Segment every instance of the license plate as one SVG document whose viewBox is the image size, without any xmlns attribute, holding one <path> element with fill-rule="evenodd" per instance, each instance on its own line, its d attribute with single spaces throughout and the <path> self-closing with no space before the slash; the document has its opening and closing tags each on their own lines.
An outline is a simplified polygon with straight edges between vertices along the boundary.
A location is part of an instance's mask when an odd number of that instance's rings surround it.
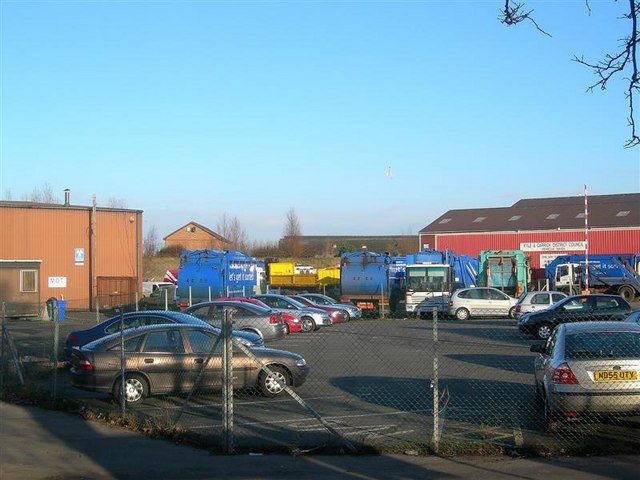
<svg viewBox="0 0 640 480">
<path fill-rule="evenodd" d="M 594 372 L 594 377 L 595 381 L 602 382 L 625 381 L 632 381 L 638 379 L 638 371 L 629 371 L 615 370 L 613 371 L 598 371 Z"/>
</svg>

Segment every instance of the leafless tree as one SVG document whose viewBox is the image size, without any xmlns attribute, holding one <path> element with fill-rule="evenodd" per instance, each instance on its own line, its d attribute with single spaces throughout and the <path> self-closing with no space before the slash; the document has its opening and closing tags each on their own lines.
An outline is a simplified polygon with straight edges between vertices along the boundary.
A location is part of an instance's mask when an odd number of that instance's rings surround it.
<svg viewBox="0 0 640 480">
<path fill-rule="evenodd" d="M 127 204 L 126 200 L 119 198 L 113 197 L 109 197 L 107 201 L 107 207 L 110 208 L 114 208 L 125 209 L 127 208 Z"/>
<path fill-rule="evenodd" d="M 35 187 L 30 195 L 26 195 L 23 200 L 38 203 L 46 203 L 51 204 L 60 203 L 59 199 L 54 195 L 52 187 L 47 183 L 39 187 Z"/>
<path fill-rule="evenodd" d="M 294 208 L 290 208 L 287 212 L 283 235 L 282 245 L 285 253 L 292 257 L 298 257 L 301 255 L 303 248 L 301 235 L 302 236 L 300 221 Z"/>
<path fill-rule="evenodd" d="M 233 249 L 241 251 L 246 251 L 248 248 L 248 238 L 245 230 L 241 225 L 237 217 L 229 218 L 225 212 L 220 218 L 217 223 L 217 233 L 226 239 L 230 241 L 232 250 Z"/>
<path fill-rule="evenodd" d="M 590 68 L 597 77 L 597 81 L 588 87 L 586 91 L 592 91 L 597 88 L 605 91 L 610 80 L 617 75 L 626 75 L 627 85 L 625 95 L 627 99 L 629 111 L 628 122 L 631 131 L 630 136 L 623 147 L 628 148 L 640 145 L 640 132 L 636 127 L 634 106 L 640 92 L 640 76 L 637 58 L 637 50 L 640 43 L 640 27 L 637 22 L 640 15 L 640 0 L 626 0 L 629 4 L 627 13 L 622 18 L 630 22 L 628 34 L 622 38 L 616 52 L 612 54 L 606 54 L 604 59 L 597 62 L 592 62 L 585 60 L 584 56 L 575 56 L 573 60 L 578 63 Z M 499 19 L 507 25 L 514 25 L 527 20 L 533 23 L 539 31 L 550 36 L 547 32 L 540 28 L 531 15 L 533 10 L 526 11 L 523 4 L 514 2 L 510 0 L 505 0 L 504 6 Z M 591 14 L 589 1 L 585 0 L 585 6 Z"/>
<path fill-rule="evenodd" d="M 3 197 L 3 200 L 11 201 L 12 199 L 12 193 L 11 189 L 5 189 Z"/>
<path fill-rule="evenodd" d="M 156 255 L 158 251 L 158 237 L 155 225 L 150 228 L 145 237 L 143 241 L 143 256 L 146 258 L 152 257 Z"/>
</svg>

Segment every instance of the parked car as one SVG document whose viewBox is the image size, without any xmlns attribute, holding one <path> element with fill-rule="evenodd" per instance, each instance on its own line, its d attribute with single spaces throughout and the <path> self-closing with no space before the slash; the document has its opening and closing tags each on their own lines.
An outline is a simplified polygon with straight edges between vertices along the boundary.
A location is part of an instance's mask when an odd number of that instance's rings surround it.
<svg viewBox="0 0 640 480">
<path fill-rule="evenodd" d="M 513 313 L 513 317 L 517 319 L 521 317 L 523 314 L 544 309 L 567 297 L 565 293 L 558 291 L 531 291 L 520 296 L 515 306 Z"/>
<path fill-rule="evenodd" d="M 544 310 L 524 314 L 518 321 L 519 333 L 533 335 L 540 339 L 545 339 L 549 337 L 557 324 L 582 321 L 612 321 L 621 320 L 631 312 L 631 306 L 621 297 L 616 295 L 594 294 L 583 294 L 566 297 Z"/>
<path fill-rule="evenodd" d="M 193 316 L 179 312 L 157 310 L 159 311 L 151 311 L 129 312 L 121 315 L 114 316 L 88 329 L 72 331 L 67 336 L 64 349 L 67 358 L 71 357 L 72 348 L 82 346 L 97 339 L 107 336 L 114 333 L 120 332 L 122 323 L 126 329 L 150 325 L 176 323 L 201 325 L 205 323 Z M 234 331 L 234 335 L 244 339 L 249 346 L 264 346 L 264 342 L 260 336 L 246 332 Z"/>
<path fill-rule="evenodd" d="M 184 313 L 192 315 L 200 319 L 217 327 L 221 327 L 225 312 L 229 312 L 232 316 L 233 328 L 239 330 L 252 332 L 258 334 L 265 342 L 282 339 L 286 333 L 287 328 L 285 323 L 278 313 L 270 309 L 246 302 L 229 301 L 219 300 L 213 300 L 192 305 L 184 310 Z"/>
<path fill-rule="evenodd" d="M 640 324 L 640 310 L 637 310 L 632 312 L 623 319 L 624 322 L 630 322 Z"/>
<path fill-rule="evenodd" d="M 563 420 L 594 416 L 636 414 L 640 411 L 640 325 L 629 322 L 578 322 L 559 325 L 545 344 L 533 345 L 530 350 L 539 354 L 534 361 L 535 391 L 538 402 L 544 404 L 545 425 L 549 431 L 556 431 Z"/>
<path fill-rule="evenodd" d="M 358 307 L 350 303 L 341 303 L 330 297 L 326 295 L 313 293 L 303 293 L 299 295 L 312 301 L 317 305 L 321 305 L 332 306 L 346 310 L 349 316 L 347 320 L 361 318 L 362 316 L 362 310 Z"/>
<path fill-rule="evenodd" d="M 173 283 L 166 281 L 142 281 L 142 298 L 149 296 L 163 287 L 166 287 L 174 285 Z"/>
<path fill-rule="evenodd" d="M 449 297 L 449 313 L 454 316 L 459 320 L 465 320 L 471 317 L 510 317 L 517 301 L 503 292 L 495 288 L 489 287 L 472 287 L 457 290 Z"/>
<path fill-rule="evenodd" d="M 345 322 L 349 319 L 348 313 L 343 309 L 332 306 L 322 305 L 318 305 L 306 298 L 302 296 L 298 295 L 290 295 L 289 297 L 299 302 L 308 307 L 315 308 L 322 310 L 329 314 L 330 317 L 333 324 Z"/>
<path fill-rule="evenodd" d="M 161 394 L 177 394 L 191 392 L 195 387 L 197 391 L 209 391 L 221 388 L 223 379 L 222 356 L 222 344 L 219 330 L 207 324 L 168 324 L 142 327 L 123 331 L 124 341 L 125 401 L 130 404 L 140 403 L 147 396 Z M 277 396 L 283 392 L 282 382 L 294 387 L 300 385 L 305 381 L 309 368 L 304 358 L 297 354 L 281 350 L 254 347 L 250 351 L 275 374 L 275 378 L 267 374 L 261 366 L 239 349 L 233 351 L 233 388 L 257 388 L 266 396 Z M 118 400 L 121 395 L 121 335 L 114 334 L 73 349 L 71 375 L 73 385 L 86 390 L 110 393 Z"/>
<path fill-rule="evenodd" d="M 287 327 L 287 334 L 296 333 L 301 332 L 302 329 L 300 319 L 296 316 L 290 313 L 284 312 L 275 312 L 280 314 Z M 271 309 L 268 305 L 263 302 L 262 301 L 252 297 L 220 297 L 215 300 L 222 301 L 224 300 L 229 301 L 235 301 L 251 303 L 260 306 L 264 308 Z"/>
<path fill-rule="evenodd" d="M 278 294 L 261 294 L 252 296 L 265 303 L 275 310 L 294 314 L 300 319 L 303 332 L 311 332 L 317 330 L 322 327 L 332 325 L 330 316 L 322 310 L 315 308 L 309 307 L 287 296 Z"/>
</svg>

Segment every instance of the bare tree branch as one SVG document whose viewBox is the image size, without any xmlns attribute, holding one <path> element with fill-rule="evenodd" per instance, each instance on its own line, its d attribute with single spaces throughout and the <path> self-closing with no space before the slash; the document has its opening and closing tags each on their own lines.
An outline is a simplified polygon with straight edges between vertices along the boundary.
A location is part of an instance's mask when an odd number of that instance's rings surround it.
<svg viewBox="0 0 640 480">
<path fill-rule="evenodd" d="M 510 0 L 505 0 L 505 5 L 500 18 L 501 22 L 507 25 L 515 25 L 524 21 L 524 20 L 528 20 L 533 23 L 537 30 L 550 37 L 552 36 L 540 27 L 537 23 L 531 16 L 532 10 L 525 12 L 523 9 L 525 4 L 515 3 L 512 4 Z"/>
<path fill-rule="evenodd" d="M 637 47 L 640 40 L 640 35 L 638 31 L 638 17 L 640 13 L 640 3 L 636 0 L 629 0 L 629 13 L 622 17 L 631 20 L 631 33 L 621 40 L 620 49 L 616 54 L 606 54 L 604 59 L 596 63 L 587 62 L 583 57 L 574 57 L 574 61 L 592 69 L 594 74 L 598 77 L 598 81 L 588 87 L 586 91 L 592 91 L 598 87 L 602 90 L 606 89 L 609 81 L 618 74 L 624 74 L 625 70 L 630 69 L 630 77 L 626 77 L 628 84 L 625 94 L 628 102 L 629 111 L 628 124 L 631 130 L 631 134 L 624 146 L 628 148 L 640 145 L 640 132 L 636 127 L 634 107 L 635 100 L 640 93 L 640 78 L 637 60 Z"/>
<path fill-rule="evenodd" d="M 640 41 L 640 34 L 638 30 L 638 18 L 640 14 L 640 0 L 629 0 L 629 13 L 622 17 L 631 21 L 630 34 L 621 40 L 620 50 L 614 54 L 607 54 L 604 59 L 596 63 L 586 61 L 583 56 L 579 57 L 575 56 L 573 60 L 593 70 L 594 74 L 598 77 L 598 81 L 588 87 L 586 91 L 592 91 L 598 87 L 604 91 L 610 80 L 618 74 L 623 75 L 630 70 L 630 76 L 624 77 L 628 82 L 628 86 L 625 92 L 629 109 L 628 124 L 631 130 L 630 137 L 624 145 L 625 149 L 640 145 L 640 132 L 636 127 L 634 104 L 640 94 L 640 75 L 638 70 L 637 53 L 637 48 Z M 514 3 L 510 0 L 505 0 L 504 7 L 500 20 L 507 25 L 514 25 L 530 19 L 538 30 L 550 36 L 547 32 L 541 29 L 531 16 L 533 10 L 525 11 L 524 4 Z M 591 12 L 589 0 L 585 0 L 585 4 L 590 16 Z"/>
</svg>

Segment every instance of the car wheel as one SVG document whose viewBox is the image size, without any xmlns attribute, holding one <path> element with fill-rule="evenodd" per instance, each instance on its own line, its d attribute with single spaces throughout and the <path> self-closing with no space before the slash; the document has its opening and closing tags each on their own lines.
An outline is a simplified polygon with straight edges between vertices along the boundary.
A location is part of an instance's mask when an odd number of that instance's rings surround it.
<svg viewBox="0 0 640 480">
<path fill-rule="evenodd" d="M 261 372 L 259 380 L 259 387 L 264 396 L 273 397 L 280 395 L 284 390 L 284 385 L 290 384 L 288 372 L 284 368 L 277 366 L 269 366 L 269 369 L 273 372 L 273 376 L 268 374 L 264 371 Z"/>
<path fill-rule="evenodd" d="M 545 429 L 550 433 L 557 433 L 559 428 L 559 417 L 557 413 L 553 410 L 549 404 L 549 400 L 545 398 L 544 405 L 544 413 Z"/>
<path fill-rule="evenodd" d="M 308 317 L 303 317 L 301 320 L 301 328 L 302 332 L 306 333 L 314 331 L 316 329 L 316 325 L 314 320 L 312 318 Z"/>
<path fill-rule="evenodd" d="M 345 310 L 345 312 L 344 310 L 345 316 L 344 321 L 347 322 L 351 320 L 351 316 L 349 312 Z"/>
<path fill-rule="evenodd" d="M 510 308 L 508 316 L 510 317 L 508 318 L 515 318 L 516 307 L 514 306 Z"/>
<path fill-rule="evenodd" d="M 551 334 L 553 330 L 553 327 L 548 323 L 541 323 L 543 324 L 539 325 L 536 331 L 536 338 L 541 339 L 545 340 L 550 337 Z"/>
<path fill-rule="evenodd" d="M 125 374 L 125 388 L 124 397 L 126 404 L 136 404 L 141 402 L 149 394 L 149 390 L 146 379 L 144 379 L 141 375 L 135 374 Z M 113 387 L 112 393 L 116 401 L 120 402 L 122 397 L 121 394 L 122 380 L 117 379 Z"/>
<path fill-rule="evenodd" d="M 635 296 L 635 292 L 633 288 L 627 285 L 623 285 L 625 286 L 621 286 L 618 290 L 618 293 L 622 298 L 628 302 L 632 302 L 633 301 Z"/>
<path fill-rule="evenodd" d="M 460 309 L 456 310 L 455 315 L 458 320 L 465 320 L 469 318 L 469 310 L 468 310 L 465 308 L 458 308 Z"/>
</svg>

